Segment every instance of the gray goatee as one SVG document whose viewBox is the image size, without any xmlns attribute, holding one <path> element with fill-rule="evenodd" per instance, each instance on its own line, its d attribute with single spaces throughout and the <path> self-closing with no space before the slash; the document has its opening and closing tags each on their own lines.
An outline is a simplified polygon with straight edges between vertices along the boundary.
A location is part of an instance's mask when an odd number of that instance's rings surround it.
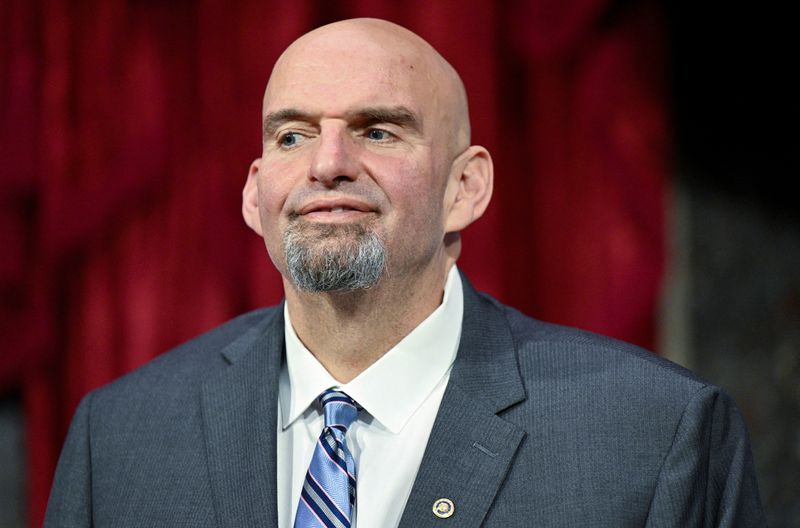
<svg viewBox="0 0 800 528">
<path fill-rule="evenodd" d="M 301 289 L 312 292 L 325 292 L 359 290 L 367 289 L 375 286 L 383 275 L 386 257 L 386 250 L 383 242 L 377 234 L 360 224 L 342 225 L 302 225 L 296 220 L 290 222 L 283 239 L 288 270 L 295 285 Z"/>
</svg>

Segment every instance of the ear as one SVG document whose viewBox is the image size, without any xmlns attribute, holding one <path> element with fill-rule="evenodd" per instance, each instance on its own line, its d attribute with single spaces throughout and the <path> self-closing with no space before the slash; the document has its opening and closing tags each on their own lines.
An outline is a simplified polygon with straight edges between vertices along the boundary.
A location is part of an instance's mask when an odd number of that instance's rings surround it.
<svg viewBox="0 0 800 528">
<path fill-rule="evenodd" d="M 445 195 L 446 203 L 445 231 L 449 233 L 460 231 L 482 216 L 489 204 L 493 188 L 493 165 L 490 153 L 482 146 L 469 146 L 453 163 Z"/>
<path fill-rule="evenodd" d="M 263 232 L 260 219 L 259 210 L 258 194 L 257 177 L 259 170 L 261 159 L 259 158 L 252 162 L 249 169 L 247 179 L 242 194 L 242 213 L 246 224 L 259 235 L 263 237 Z"/>
</svg>

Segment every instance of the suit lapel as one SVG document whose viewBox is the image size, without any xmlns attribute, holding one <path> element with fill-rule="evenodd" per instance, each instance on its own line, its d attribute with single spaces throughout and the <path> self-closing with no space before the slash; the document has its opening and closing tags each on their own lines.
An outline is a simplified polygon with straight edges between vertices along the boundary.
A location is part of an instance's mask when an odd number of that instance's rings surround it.
<svg viewBox="0 0 800 528">
<path fill-rule="evenodd" d="M 454 505 L 454 515 L 447 520 L 461 528 L 480 525 L 492 503 L 525 434 L 523 430 L 497 416 L 499 412 L 525 399 L 525 391 L 519 373 L 514 345 L 508 324 L 499 307 L 477 294 L 462 275 L 464 287 L 464 319 L 459 350 L 419 471 L 400 524 L 401 528 L 417 528 L 440 525 L 443 521 L 432 512 L 434 502 L 441 498 L 450 499 Z"/>
<path fill-rule="evenodd" d="M 202 389 L 202 408 L 206 450 L 214 504 L 220 526 L 232 527 L 251 526 L 277 526 L 277 497 L 276 438 L 278 381 L 284 345 L 283 310 L 279 307 L 271 316 L 225 348 L 222 353 L 229 365 L 217 375 L 204 383 Z"/>
</svg>

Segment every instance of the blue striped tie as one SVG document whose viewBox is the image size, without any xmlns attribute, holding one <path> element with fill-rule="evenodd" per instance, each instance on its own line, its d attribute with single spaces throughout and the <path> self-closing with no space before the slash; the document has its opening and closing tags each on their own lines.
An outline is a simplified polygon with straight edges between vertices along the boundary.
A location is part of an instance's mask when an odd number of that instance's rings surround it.
<svg viewBox="0 0 800 528">
<path fill-rule="evenodd" d="M 345 444 L 345 433 L 357 416 L 359 409 L 355 402 L 343 392 L 329 389 L 320 395 L 319 400 L 323 407 L 325 425 L 316 445 L 310 465 L 303 484 L 294 524 L 294 528 L 350 528 L 354 509 L 356 490 L 356 475 L 354 459 Z"/>
</svg>

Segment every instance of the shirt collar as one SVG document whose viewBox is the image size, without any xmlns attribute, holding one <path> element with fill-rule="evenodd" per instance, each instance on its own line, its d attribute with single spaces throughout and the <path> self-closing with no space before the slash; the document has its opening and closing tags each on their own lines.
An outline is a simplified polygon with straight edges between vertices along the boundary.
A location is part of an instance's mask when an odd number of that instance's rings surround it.
<svg viewBox="0 0 800 528">
<path fill-rule="evenodd" d="M 287 306 L 284 304 L 286 354 L 288 359 L 281 373 L 279 396 L 283 429 L 289 427 L 316 399 L 323 391 L 331 387 L 339 387 L 351 397 L 376 420 L 394 434 L 398 433 L 448 372 L 455 358 L 460 339 L 463 314 L 463 291 L 459 272 L 454 264 L 448 274 L 441 305 L 394 347 L 349 383 L 343 385 L 336 381 L 299 340 L 292 326 Z"/>
</svg>

